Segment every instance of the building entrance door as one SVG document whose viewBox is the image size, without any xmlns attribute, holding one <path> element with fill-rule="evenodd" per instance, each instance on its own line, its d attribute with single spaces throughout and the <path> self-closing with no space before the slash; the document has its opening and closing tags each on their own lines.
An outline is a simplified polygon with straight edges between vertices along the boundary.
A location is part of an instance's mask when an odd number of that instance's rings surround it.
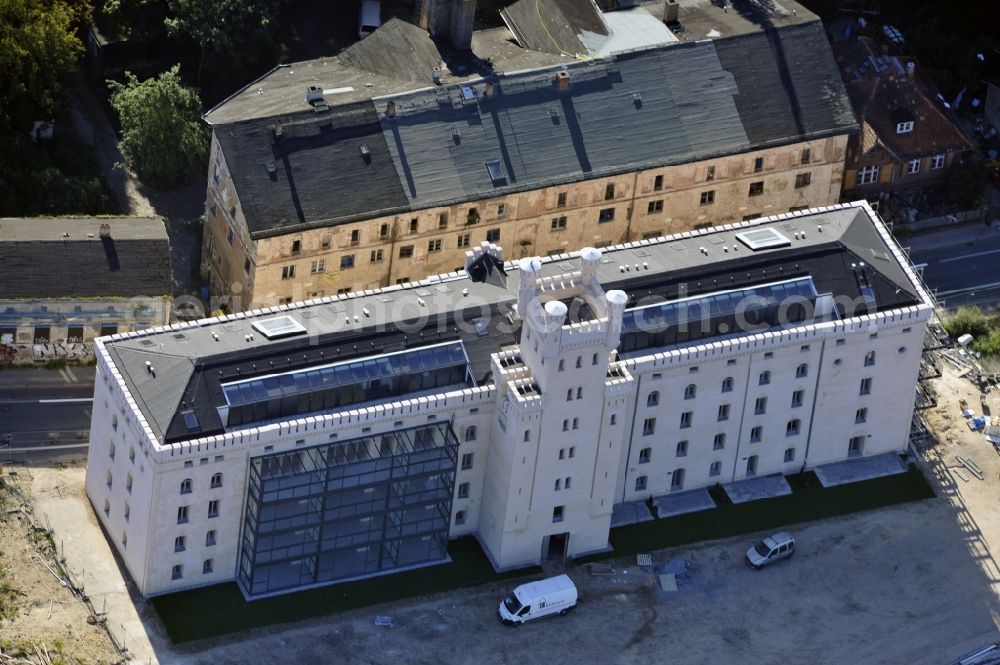
<svg viewBox="0 0 1000 665">
<path fill-rule="evenodd" d="M 546 551 L 546 558 L 550 560 L 561 560 L 565 558 L 568 544 L 569 532 L 558 534 L 549 535 Z"/>
</svg>

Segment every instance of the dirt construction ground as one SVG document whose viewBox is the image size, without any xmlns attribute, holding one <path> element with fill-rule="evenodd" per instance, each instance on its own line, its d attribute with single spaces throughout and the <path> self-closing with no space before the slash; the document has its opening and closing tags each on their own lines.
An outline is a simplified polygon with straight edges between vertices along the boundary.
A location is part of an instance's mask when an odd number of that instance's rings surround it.
<svg viewBox="0 0 1000 665">
<path fill-rule="evenodd" d="M 193 643 L 171 646 L 148 604 L 131 597 L 82 493 L 83 468 L 32 469 L 35 511 L 50 519 L 57 543 L 65 537 L 67 563 L 80 572 L 96 605 L 106 596 L 110 626 L 125 638 L 132 658 L 138 662 L 275 664 L 329 662 L 394 663 L 548 663 L 895 663 L 945 664 L 985 644 L 1000 640 L 1000 576 L 995 559 L 1000 542 L 1000 519 L 995 508 L 1000 498 L 1000 458 L 979 434 L 970 432 L 959 412 L 959 398 L 978 405 L 978 388 L 947 371 L 936 383 L 940 401 L 927 420 L 940 430 L 939 442 L 924 446 L 925 470 L 940 498 L 794 527 L 798 548 L 794 558 L 758 572 L 749 570 L 741 559 L 752 538 L 741 538 L 652 553 L 655 564 L 686 559 L 687 571 L 677 576 L 677 591 L 663 592 L 633 559 L 615 561 L 613 575 L 592 577 L 584 566 L 566 569 L 580 588 L 580 604 L 573 613 L 516 628 L 503 627 L 496 619 L 496 607 L 506 588 L 493 585 L 330 616 L 305 623 Z M 984 472 L 984 480 L 962 481 L 952 466 L 955 453 L 975 459 Z M 375 626 L 375 615 L 391 617 L 392 626 Z M 1000 413 L 1000 395 L 991 395 L 993 413 Z"/>
</svg>

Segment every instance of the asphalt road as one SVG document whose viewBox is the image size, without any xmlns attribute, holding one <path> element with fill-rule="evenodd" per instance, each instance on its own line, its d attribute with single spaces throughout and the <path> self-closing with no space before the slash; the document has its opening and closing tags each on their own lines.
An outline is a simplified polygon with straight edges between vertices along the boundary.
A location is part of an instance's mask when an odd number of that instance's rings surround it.
<svg viewBox="0 0 1000 665">
<path fill-rule="evenodd" d="M 930 288 L 936 289 L 939 301 L 948 309 L 954 309 L 969 304 L 991 307 L 1000 304 L 1000 226 L 992 227 L 977 224 L 919 235 L 902 244 L 910 246 L 910 258 L 918 268 L 922 266 L 924 280 Z"/>
<path fill-rule="evenodd" d="M 85 457 L 89 434 L 94 375 L 94 369 L 89 367 L 76 367 L 62 370 L 18 369 L 5 369 L 0 372 L 0 461 L 13 461 L 35 463 Z"/>
</svg>

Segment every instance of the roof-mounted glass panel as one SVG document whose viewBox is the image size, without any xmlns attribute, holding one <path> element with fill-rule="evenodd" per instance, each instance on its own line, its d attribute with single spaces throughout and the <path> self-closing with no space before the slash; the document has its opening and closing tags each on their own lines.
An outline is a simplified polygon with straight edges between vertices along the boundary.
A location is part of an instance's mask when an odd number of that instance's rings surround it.
<svg viewBox="0 0 1000 665">
<path fill-rule="evenodd" d="M 766 227 L 749 231 L 741 232 L 736 234 L 736 238 L 749 248 L 754 251 L 790 245 L 788 238 L 773 228 Z"/>
<path fill-rule="evenodd" d="M 268 340 L 282 338 L 306 333 L 307 329 L 300 323 L 290 316 L 286 315 L 252 322 L 252 327 L 265 336 Z"/>
<path fill-rule="evenodd" d="M 504 172 L 502 164 L 499 160 L 495 160 L 484 163 L 494 185 L 498 185 L 505 184 L 506 180 L 506 176 Z"/>
<path fill-rule="evenodd" d="M 181 413 L 186 426 L 189 432 L 200 430 L 200 424 L 194 411 L 192 410 L 186 410 Z"/>
</svg>

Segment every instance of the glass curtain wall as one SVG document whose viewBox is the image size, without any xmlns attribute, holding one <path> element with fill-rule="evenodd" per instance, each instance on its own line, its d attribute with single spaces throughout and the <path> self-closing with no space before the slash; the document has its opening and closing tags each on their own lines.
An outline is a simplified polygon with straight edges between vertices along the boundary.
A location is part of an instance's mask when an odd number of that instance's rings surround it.
<svg viewBox="0 0 1000 665">
<path fill-rule="evenodd" d="M 252 458 L 238 578 L 248 597 L 292 590 L 299 587 L 347 579 L 440 560 L 446 558 L 458 443 L 450 424 L 445 422 Z"/>
</svg>

